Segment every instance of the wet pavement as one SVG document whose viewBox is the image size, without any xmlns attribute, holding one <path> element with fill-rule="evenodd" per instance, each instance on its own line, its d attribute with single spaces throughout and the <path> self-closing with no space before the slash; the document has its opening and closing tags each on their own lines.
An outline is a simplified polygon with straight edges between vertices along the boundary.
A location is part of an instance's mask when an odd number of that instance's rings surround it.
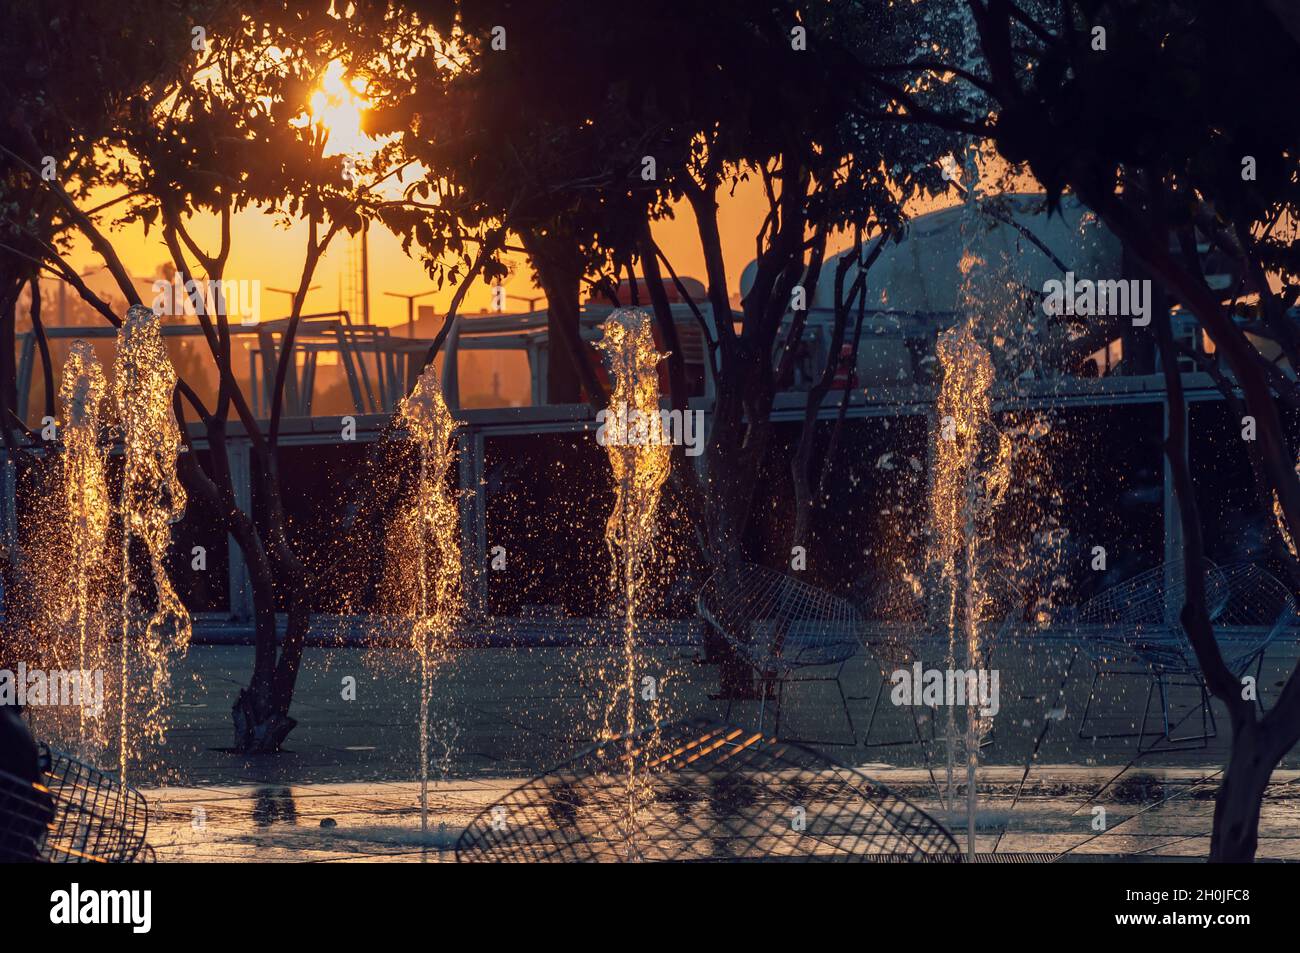
<svg viewBox="0 0 1300 953">
<path fill-rule="evenodd" d="M 197 645 L 180 667 L 174 686 L 172 729 L 165 744 L 146 751 L 131 770 L 151 802 L 150 841 L 159 861 L 256 860 L 337 861 L 378 858 L 417 861 L 452 860 L 459 830 L 511 788 L 588 746 L 601 730 L 608 693 L 602 667 L 614 660 L 610 650 L 592 647 L 460 649 L 440 666 L 434 688 L 430 835 L 420 834 L 416 676 L 404 653 L 397 649 L 310 648 L 305 657 L 292 713 L 299 723 L 280 754 L 250 757 L 231 751 L 230 704 L 251 670 L 251 647 Z M 1149 733 L 1160 734 L 1161 706 L 1147 679 L 1128 676 L 1095 680 L 1091 664 L 1063 641 L 1039 637 L 1009 643 L 1000 653 L 1000 709 L 980 758 L 978 848 L 982 852 L 1193 859 L 1207 854 L 1217 776 L 1226 755 L 1226 715 L 1220 709 L 1204 740 L 1199 688 L 1192 683 L 1171 687 L 1166 706 L 1177 736 L 1195 739 L 1172 747 L 1167 740 L 1140 756 L 1135 738 L 1092 737 L 1137 733 L 1146 701 Z M 897 708 L 885 696 L 877 707 L 882 665 L 862 652 L 846 665 L 840 679 L 789 685 L 782 706 L 782 736 L 843 743 L 815 745 L 831 758 L 859 768 L 964 833 L 965 814 L 945 815 L 939 796 L 945 790 L 944 747 L 922 709 Z M 699 663 L 691 645 L 643 649 L 643 673 L 655 679 L 657 718 L 725 717 L 727 704 L 709 697 L 716 689 L 716 669 Z M 1273 778 L 1261 824 L 1260 857 L 1300 860 L 1300 753 L 1293 752 Z M 1296 661 L 1296 642 L 1281 639 L 1265 660 L 1260 681 L 1265 706 Z M 754 726 L 759 702 L 733 705 L 727 721 Z M 772 701 L 766 701 L 767 731 L 772 731 Z"/>
<path fill-rule="evenodd" d="M 159 862 L 252 861 L 342 862 L 361 860 L 440 862 L 455 860 L 455 843 L 462 829 L 516 784 L 516 779 L 441 782 L 431 790 L 429 833 L 420 832 L 419 785 L 413 782 L 237 786 L 147 789 L 151 810 L 149 841 Z M 987 768 L 981 778 L 976 850 L 1007 859 L 1022 858 L 1072 860 L 1129 858 L 1135 860 L 1200 859 L 1208 853 L 1215 784 L 1187 771 L 1136 772 L 1122 789 L 1092 797 L 1109 777 L 1102 772 L 1044 764 L 1037 780 L 1012 804 L 1019 773 Z M 1288 771 L 1277 774 L 1265 803 L 1260 830 L 1259 858 L 1300 861 L 1300 772 Z M 870 775 L 949 825 L 964 845 L 965 814 L 945 814 L 924 771 L 875 766 Z M 1105 807 L 1104 829 L 1098 830 L 1096 807 Z"/>
</svg>

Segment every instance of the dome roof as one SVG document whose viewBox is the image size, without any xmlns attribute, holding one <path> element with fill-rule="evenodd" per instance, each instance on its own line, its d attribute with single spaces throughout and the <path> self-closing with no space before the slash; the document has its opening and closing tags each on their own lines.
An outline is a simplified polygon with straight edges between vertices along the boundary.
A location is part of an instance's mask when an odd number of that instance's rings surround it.
<svg viewBox="0 0 1300 953">
<path fill-rule="evenodd" d="M 1041 290 L 1045 281 L 1062 276 L 1060 268 L 1019 230 L 989 214 L 978 214 L 962 204 L 913 218 L 901 242 L 887 244 L 868 273 L 868 308 L 917 312 L 955 312 L 963 279 L 959 265 L 965 248 L 991 266 L 1004 265 L 1015 282 Z M 1079 278 L 1119 278 L 1121 274 L 1121 244 L 1074 196 L 1062 196 L 1059 212 L 1047 216 L 1042 193 L 1000 195 L 997 200 L 1015 222 L 1030 232 Z M 835 265 L 840 255 L 825 262 L 811 308 L 833 308 Z M 742 297 L 752 285 L 757 263 L 751 262 L 743 271 L 740 284 Z M 853 283 L 857 268 L 851 268 L 846 277 L 846 287 Z"/>
</svg>

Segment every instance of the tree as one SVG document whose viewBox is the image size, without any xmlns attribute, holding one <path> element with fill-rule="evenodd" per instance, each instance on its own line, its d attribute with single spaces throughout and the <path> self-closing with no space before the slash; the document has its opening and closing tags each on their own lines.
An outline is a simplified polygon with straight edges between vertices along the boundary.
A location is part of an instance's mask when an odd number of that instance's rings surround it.
<svg viewBox="0 0 1300 953">
<path fill-rule="evenodd" d="M 108 234 L 108 212 L 119 222 L 160 226 L 176 270 L 192 280 L 185 285 L 219 379 L 215 405 L 209 409 L 188 381 L 179 381 L 172 405 L 185 433 L 186 405 L 198 416 L 210 448 L 203 463 L 194 451 L 182 456 L 180 474 L 188 492 L 205 500 L 240 547 L 249 570 L 255 611 L 255 670 L 233 709 L 237 745 L 246 750 L 276 750 L 295 723 L 288 714 L 311 615 L 312 580 L 290 536 L 283 511 L 277 449 L 285 383 L 307 290 L 319 259 L 338 232 L 363 228 L 365 211 L 388 155 L 385 150 L 353 169 L 326 151 L 329 130 L 313 121 L 308 100 L 325 72 L 335 61 L 361 72 L 377 53 L 362 38 L 360 4 L 351 22 L 321 10 L 291 11 L 274 4 L 234 6 L 210 3 L 160 9 L 148 4 L 85 6 L 28 24 L 27 41 L 39 49 L 61 48 L 69 64 L 82 62 L 76 33 L 69 39 L 64 30 L 69 18 L 94 34 L 123 38 L 123 47 L 89 63 L 86 77 L 35 90 L 11 116 L 1 148 L 8 161 L 9 185 L 21 201 L 35 191 L 49 207 L 47 232 L 83 235 L 104 261 L 129 305 L 143 304 Z M 232 243 L 231 217 L 248 207 L 307 223 L 308 241 L 289 320 L 280 342 L 268 427 L 256 419 L 232 367 L 229 307 L 222 290 Z M 68 281 L 113 325 L 122 319 L 81 281 L 57 244 L 42 235 L 31 216 L 7 222 L 36 253 L 24 259 Z M 261 523 L 237 504 L 226 439 L 232 413 L 250 439 L 265 515 Z M 47 127 L 63 131 L 62 151 L 77 158 L 51 179 L 39 176 L 43 153 L 38 138 Z M 218 248 L 205 251 L 191 233 L 192 216 L 207 213 L 220 222 Z M 87 105 L 81 94 L 99 70 L 119 81 Z M 90 209 L 87 196 L 94 187 L 118 189 L 119 197 L 105 206 Z M 277 644 L 276 607 L 283 602 L 289 611 L 283 646 Z M 141 35 L 162 36 L 161 47 L 138 45 Z M 115 59 L 141 69 L 111 75 Z M 205 270 L 201 281 L 190 266 L 191 257 Z"/>
<path fill-rule="evenodd" d="M 427 173 L 379 211 L 383 221 L 421 249 L 436 277 L 459 272 L 467 245 L 482 252 L 471 257 L 473 276 L 489 280 L 506 275 L 503 252 L 525 252 L 547 300 L 549 342 L 547 380 L 549 401 L 603 403 L 604 391 L 593 354 L 578 333 L 582 283 L 607 288 L 609 274 L 625 263 L 632 192 L 653 203 L 657 184 L 639 179 L 642 160 L 657 134 L 621 110 L 625 103 L 614 96 L 624 65 L 607 49 L 584 43 L 568 17 L 580 11 L 504 3 L 452 4 L 396 3 L 397 19 L 391 47 L 400 65 L 381 77 L 371 126 L 379 133 L 400 135 L 403 154 L 419 162 Z M 608 28 L 615 17 L 584 8 L 580 15 L 596 30 Z"/>
<path fill-rule="evenodd" d="M 651 224 L 686 203 L 694 215 L 707 272 L 708 300 L 696 306 L 715 365 L 716 397 L 703 474 L 679 464 L 673 475 L 691 505 L 708 560 L 719 568 L 739 561 L 776 392 L 790 373 L 806 327 L 806 311 L 790 309 L 796 285 L 811 299 L 831 243 L 840 235 L 900 234 L 904 201 L 924 190 L 940 188 L 943 135 L 924 141 L 903 132 L 889 92 L 862 82 L 865 63 L 903 58 L 923 46 L 906 11 L 878 2 L 839 3 L 808 13 L 795 4 L 667 3 L 614 7 L 575 2 L 528 13 L 510 4 L 404 4 L 444 39 L 411 61 L 409 74 L 392 77 L 393 108 L 378 113 L 430 173 L 408 199 L 423 200 L 436 191 L 437 202 L 405 202 L 411 234 L 435 252 L 461 241 L 465 222 L 519 235 L 551 305 L 551 341 L 561 345 L 592 402 L 602 401 L 594 359 L 577 338 L 576 279 L 607 286 L 610 274 L 640 264 L 661 338 L 669 352 L 672 405 L 685 407 L 684 373 L 663 281 L 676 273 L 652 239 Z M 762 182 L 769 210 L 756 237 L 757 276 L 735 320 L 718 219 L 718 194 L 751 177 Z M 723 678 L 729 691 L 744 691 L 747 672 L 732 659 Z M 650 54 L 646 66 L 628 65 L 623 51 L 630 36 Z M 828 385 L 809 398 L 820 404 Z M 701 308 L 712 312 L 712 333 Z"/>
<path fill-rule="evenodd" d="M 368 163 L 346 165 L 347 157 L 327 152 L 330 131 L 313 118 L 308 100 L 329 68 L 339 62 L 346 73 L 367 68 L 367 49 L 353 25 L 322 10 L 284 14 L 272 4 L 232 21 L 213 41 L 213 76 L 175 88 L 162 114 L 136 117 L 124 130 L 123 143 L 140 167 L 121 184 L 142 196 L 130 214 L 149 223 L 159 218 L 167 247 L 179 272 L 191 275 L 190 254 L 203 266 L 207 284 L 193 284 L 192 303 L 218 371 L 219 389 L 211 410 L 187 387 L 174 400 L 177 417 L 184 422 L 186 402 L 198 416 L 209 444 L 208 467 L 192 452 L 184 457 L 181 472 L 187 487 L 220 514 L 245 555 L 255 612 L 255 661 L 249 685 L 232 708 L 238 745 L 251 750 L 276 750 L 296 722 L 288 715 L 311 617 L 316 583 L 289 531 L 284 509 L 278 447 L 286 384 L 308 289 L 319 261 L 337 234 L 365 228 L 362 208 L 370 188 L 387 176 L 374 170 L 388 157 L 384 149 Z M 228 306 L 220 296 L 231 246 L 231 216 L 248 207 L 307 223 L 307 242 L 288 320 L 280 342 L 266 427 L 254 414 L 233 370 Z M 232 411 L 250 440 L 263 514 L 261 524 L 237 505 L 226 441 Z M 198 212 L 216 216 L 221 222 L 219 248 L 206 253 L 192 237 L 186 220 Z M 283 644 L 277 645 L 276 606 L 288 609 Z"/>
<path fill-rule="evenodd" d="M 22 456 L 40 462 L 46 449 L 39 440 L 32 439 L 17 416 L 15 349 L 16 309 L 23 287 L 30 288 L 30 314 L 44 374 L 43 411 L 52 417 L 54 375 L 40 311 L 39 277 L 49 273 L 70 283 L 86 301 L 101 304 L 63 257 L 78 227 L 69 207 L 90 210 L 90 192 L 103 184 L 104 161 L 92 146 L 104 136 L 131 97 L 151 98 L 180 75 L 191 53 L 188 28 L 192 11 L 185 5 L 132 0 L 126 4 L 6 3 L 0 13 L 7 27 L 0 35 L 0 95 L 7 105 L 0 119 L 0 441 L 10 464 Z M 11 595 L 4 625 L 11 630 L 22 613 L 20 603 L 30 597 L 30 587 L 20 582 L 28 570 L 16 551 L 5 552 L 5 591 Z M 110 214 L 120 199 L 93 210 L 95 214 Z M 6 644 L 16 645 L 12 630 Z"/>
<path fill-rule="evenodd" d="M 1232 401 L 1239 397 L 1258 425 L 1258 441 L 1248 445 L 1262 498 L 1273 500 L 1284 538 L 1294 540 L 1300 525 L 1300 486 L 1293 451 L 1282 428 L 1282 409 L 1299 407 L 1297 332 L 1292 308 L 1300 294 L 1300 253 L 1293 244 L 1295 215 L 1300 209 L 1300 123 L 1290 97 L 1261 94 L 1295 89 L 1300 76 L 1300 31 L 1294 14 L 1281 5 L 1253 0 L 1229 6 L 1203 0 L 1157 5 L 1126 1 L 1014 4 L 1006 0 L 968 0 L 982 71 L 961 76 L 993 116 L 991 136 L 1008 161 L 1027 164 L 1054 201 L 1066 188 L 1079 195 L 1208 334 L 1231 379 L 1210 365 Z M 1167 315 L 1155 327 L 1166 375 L 1171 425 L 1165 450 L 1172 469 L 1183 529 L 1187 577 L 1182 622 L 1210 692 L 1227 707 L 1233 745 L 1216 802 L 1210 860 L 1248 861 L 1255 856 L 1261 800 L 1275 766 L 1300 738 L 1300 669 L 1293 671 L 1269 712 L 1261 717 L 1222 657 L 1206 607 L 1201 527 L 1187 461 L 1181 381 Z M 1229 289 L 1211 286 L 1197 244 L 1205 243 L 1234 274 Z M 1266 359 L 1247 334 L 1272 341 L 1286 358 L 1287 368 Z M 1300 568 L 1291 552 L 1288 566 L 1293 586 L 1300 592 Z"/>
</svg>

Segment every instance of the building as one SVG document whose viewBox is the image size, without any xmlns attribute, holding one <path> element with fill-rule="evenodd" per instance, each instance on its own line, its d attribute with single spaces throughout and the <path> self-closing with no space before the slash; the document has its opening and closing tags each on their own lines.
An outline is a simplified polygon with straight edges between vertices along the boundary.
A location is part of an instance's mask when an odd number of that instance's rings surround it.
<svg viewBox="0 0 1300 953">
<path fill-rule="evenodd" d="M 869 272 L 860 348 L 818 410 L 819 427 L 828 431 L 844 416 L 830 509 L 837 515 L 821 542 L 823 571 L 844 588 L 864 578 L 891 578 L 918 553 L 914 522 L 923 514 L 935 381 L 934 340 L 972 307 L 981 307 L 981 320 L 1031 327 L 1032 339 L 1005 350 L 1035 356 L 995 390 L 998 410 L 1012 427 L 1038 414 L 1053 435 L 1047 465 L 1060 503 L 1053 518 L 1060 535 L 1060 570 L 1076 598 L 1180 552 L 1178 520 L 1162 451 L 1166 395 L 1148 330 L 1121 314 L 1117 320 L 1053 321 L 1042 314 L 1046 285 L 1069 271 L 1077 281 L 1144 280 L 1111 235 L 1068 197 L 1057 215 L 1047 216 L 1041 195 L 1011 195 L 981 213 L 959 206 L 916 218 L 902 241 L 884 248 Z M 443 350 L 459 373 L 442 375 L 462 419 L 460 469 L 468 589 L 474 608 L 496 614 L 598 615 L 604 598 L 608 562 L 602 534 L 612 494 L 590 407 L 547 403 L 545 311 L 466 316 Z M 344 311 L 305 318 L 282 427 L 286 502 L 295 530 L 313 546 L 326 547 L 340 491 L 417 373 L 441 321 L 423 307 L 412 329 L 356 325 Z M 1207 555 L 1218 561 L 1269 555 L 1271 516 L 1257 505 L 1240 431 L 1212 378 L 1189 358 L 1184 368 L 1194 473 L 1207 526 Z M 810 298 L 808 324 L 794 378 L 774 402 L 775 435 L 764 472 L 769 499 L 751 526 L 750 547 L 774 561 L 788 551 L 789 456 L 799 436 L 811 382 L 824 368 L 834 315 L 832 261 Z M 178 552 L 200 543 L 209 550 L 213 576 L 184 592 L 194 611 L 247 620 L 251 611 L 239 552 L 195 518 L 177 527 Z M 718 322 L 697 284 L 686 284 L 690 301 L 673 289 L 672 311 L 687 362 L 692 407 L 709 416 L 714 389 L 706 345 Z M 247 360 L 250 400 L 264 416 L 283 320 L 235 330 L 238 350 Z M 232 425 L 231 451 L 245 506 L 254 506 L 247 439 Z M 19 395 L 31 393 L 37 345 L 30 333 L 21 338 Z M 595 340 L 613 305 L 588 300 L 581 317 L 583 339 Z M 688 608 L 695 580 L 685 560 L 666 604 Z M 205 347 L 194 325 L 169 325 L 165 332 L 176 347 Z M 50 328 L 55 350 L 73 336 L 112 337 L 109 328 Z M 1174 317 L 1188 353 L 1212 360 L 1189 321 Z M 6 471 L 6 525 L 13 534 L 18 500 L 12 465 Z M 1091 572 L 1087 558 L 1099 546 L 1110 556 L 1105 573 Z M 486 568 L 497 546 L 514 555 L 499 573 Z M 674 524 L 675 544 L 690 547 L 690 531 Z M 346 438 L 345 419 L 355 422 L 355 439 Z M 741 277 L 742 294 L 752 279 L 752 265 Z M 322 594 L 322 610 L 336 605 Z"/>
</svg>

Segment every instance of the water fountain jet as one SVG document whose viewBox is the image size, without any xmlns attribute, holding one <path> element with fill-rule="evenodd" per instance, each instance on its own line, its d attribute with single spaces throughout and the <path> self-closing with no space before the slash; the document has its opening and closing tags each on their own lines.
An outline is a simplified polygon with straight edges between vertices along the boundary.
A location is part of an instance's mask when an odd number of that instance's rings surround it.
<svg viewBox="0 0 1300 953">
<path fill-rule="evenodd" d="M 455 493 L 449 482 L 456 456 L 455 432 L 457 424 L 443 397 L 435 369 L 432 363 L 420 376 L 412 393 L 400 402 L 398 418 L 414 448 L 419 463 L 413 491 L 406 496 L 389 538 L 388 551 L 395 565 L 406 569 L 405 578 L 414 581 L 414 588 L 404 601 L 410 628 L 410 643 L 418 664 L 420 677 L 419 718 L 421 833 L 428 833 L 429 719 L 434 668 L 445 652 L 455 623 L 463 608 L 459 510 Z"/>
<path fill-rule="evenodd" d="M 163 340 L 159 318 L 151 309 L 132 305 L 119 331 L 112 392 L 123 442 L 123 475 L 119 508 L 122 525 L 121 547 L 119 765 L 121 781 L 125 781 L 131 750 L 128 719 L 133 669 L 137 664 L 148 675 L 141 733 L 146 740 L 162 741 L 167 729 L 166 698 L 174 659 L 187 651 L 191 635 L 191 619 L 166 573 L 165 558 L 172 539 L 172 527 L 183 515 L 187 497 L 177 476 L 177 462 L 183 443 L 171 406 L 177 379 Z M 147 607 L 141 598 L 146 595 L 131 567 L 131 544 L 134 539 L 147 553 L 153 606 Z"/>
<path fill-rule="evenodd" d="M 103 598 L 98 586 L 108 544 L 111 506 L 107 475 L 107 451 L 101 439 L 104 430 L 103 405 L 108 390 L 103 370 L 89 342 L 74 340 L 63 369 L 59 395 L 66 416 L 62 434 L 64 449 L 62 464 L 63 501 L 68 517 L 71 598 L 64 621 L 71 624 L 77 635 L 77 668 L 80 673 L 101 672 L 108 665 Z M 84 748 L 102 749 L 108 746 L 107 719 L 102 711 L 88 723 L 85 701 L 78 706 L 78 743 Z"/>
<path fill-rule="evenodd" d="M 995 377 L 991 356 L 975 337 L 969 321 L 940 334 L 936 350 L 942 376 L 937 403 L 939 421 L 930 488 L 931 543 L 928 558 L 938 575 L 937 604 L 948 639 L 948 668 L 979 671 L 985 663 L 984 626 L 991 599 L 984 573 L 992 516 L 1009 488 L 1012 442 L 993 425 L 991 388 Z M 988 727 L 977 705 L 968 704 L 965 746 L 967 794 L 968 854 L 974 856 L 977 775 L 980 739 Z M 957 726 L 955 708 L 949 704 L 947 732 L 947 800 L 952 809 Z"/>
<path fill-rule="evenodd" d="M 622 670 L 606 706 L 602 738 L 626 738 L 626 788 L 624 850 L 629 860 L 637 855 L 634 835 L 639 793 L 631 738 L 637 735 L 638 618 L 654 546 L 657 512 L 671 465 L 671 451 L 661 427 L 658 364 L 666 356 L 656 349 L 650 315 L 636 309 L 617 309 L 601 326 L 603 337 L 595 346 L 606 356 L 613 384 L 609 411 L 629 423 L 625 433 L 607 434 L 605 443 L 614 483 L 615 503 L 606 525 L 605 538 L 611 557 L 610 587 L 615 609 L 621 617 Z M 641 736 L 638 744 L 653 744 L 653 737 Z M 658 692 L 653 693 L 651 706 L 657 706 Z M 658 720 L 652 707 L 651 723 Z"/>
</svg>

